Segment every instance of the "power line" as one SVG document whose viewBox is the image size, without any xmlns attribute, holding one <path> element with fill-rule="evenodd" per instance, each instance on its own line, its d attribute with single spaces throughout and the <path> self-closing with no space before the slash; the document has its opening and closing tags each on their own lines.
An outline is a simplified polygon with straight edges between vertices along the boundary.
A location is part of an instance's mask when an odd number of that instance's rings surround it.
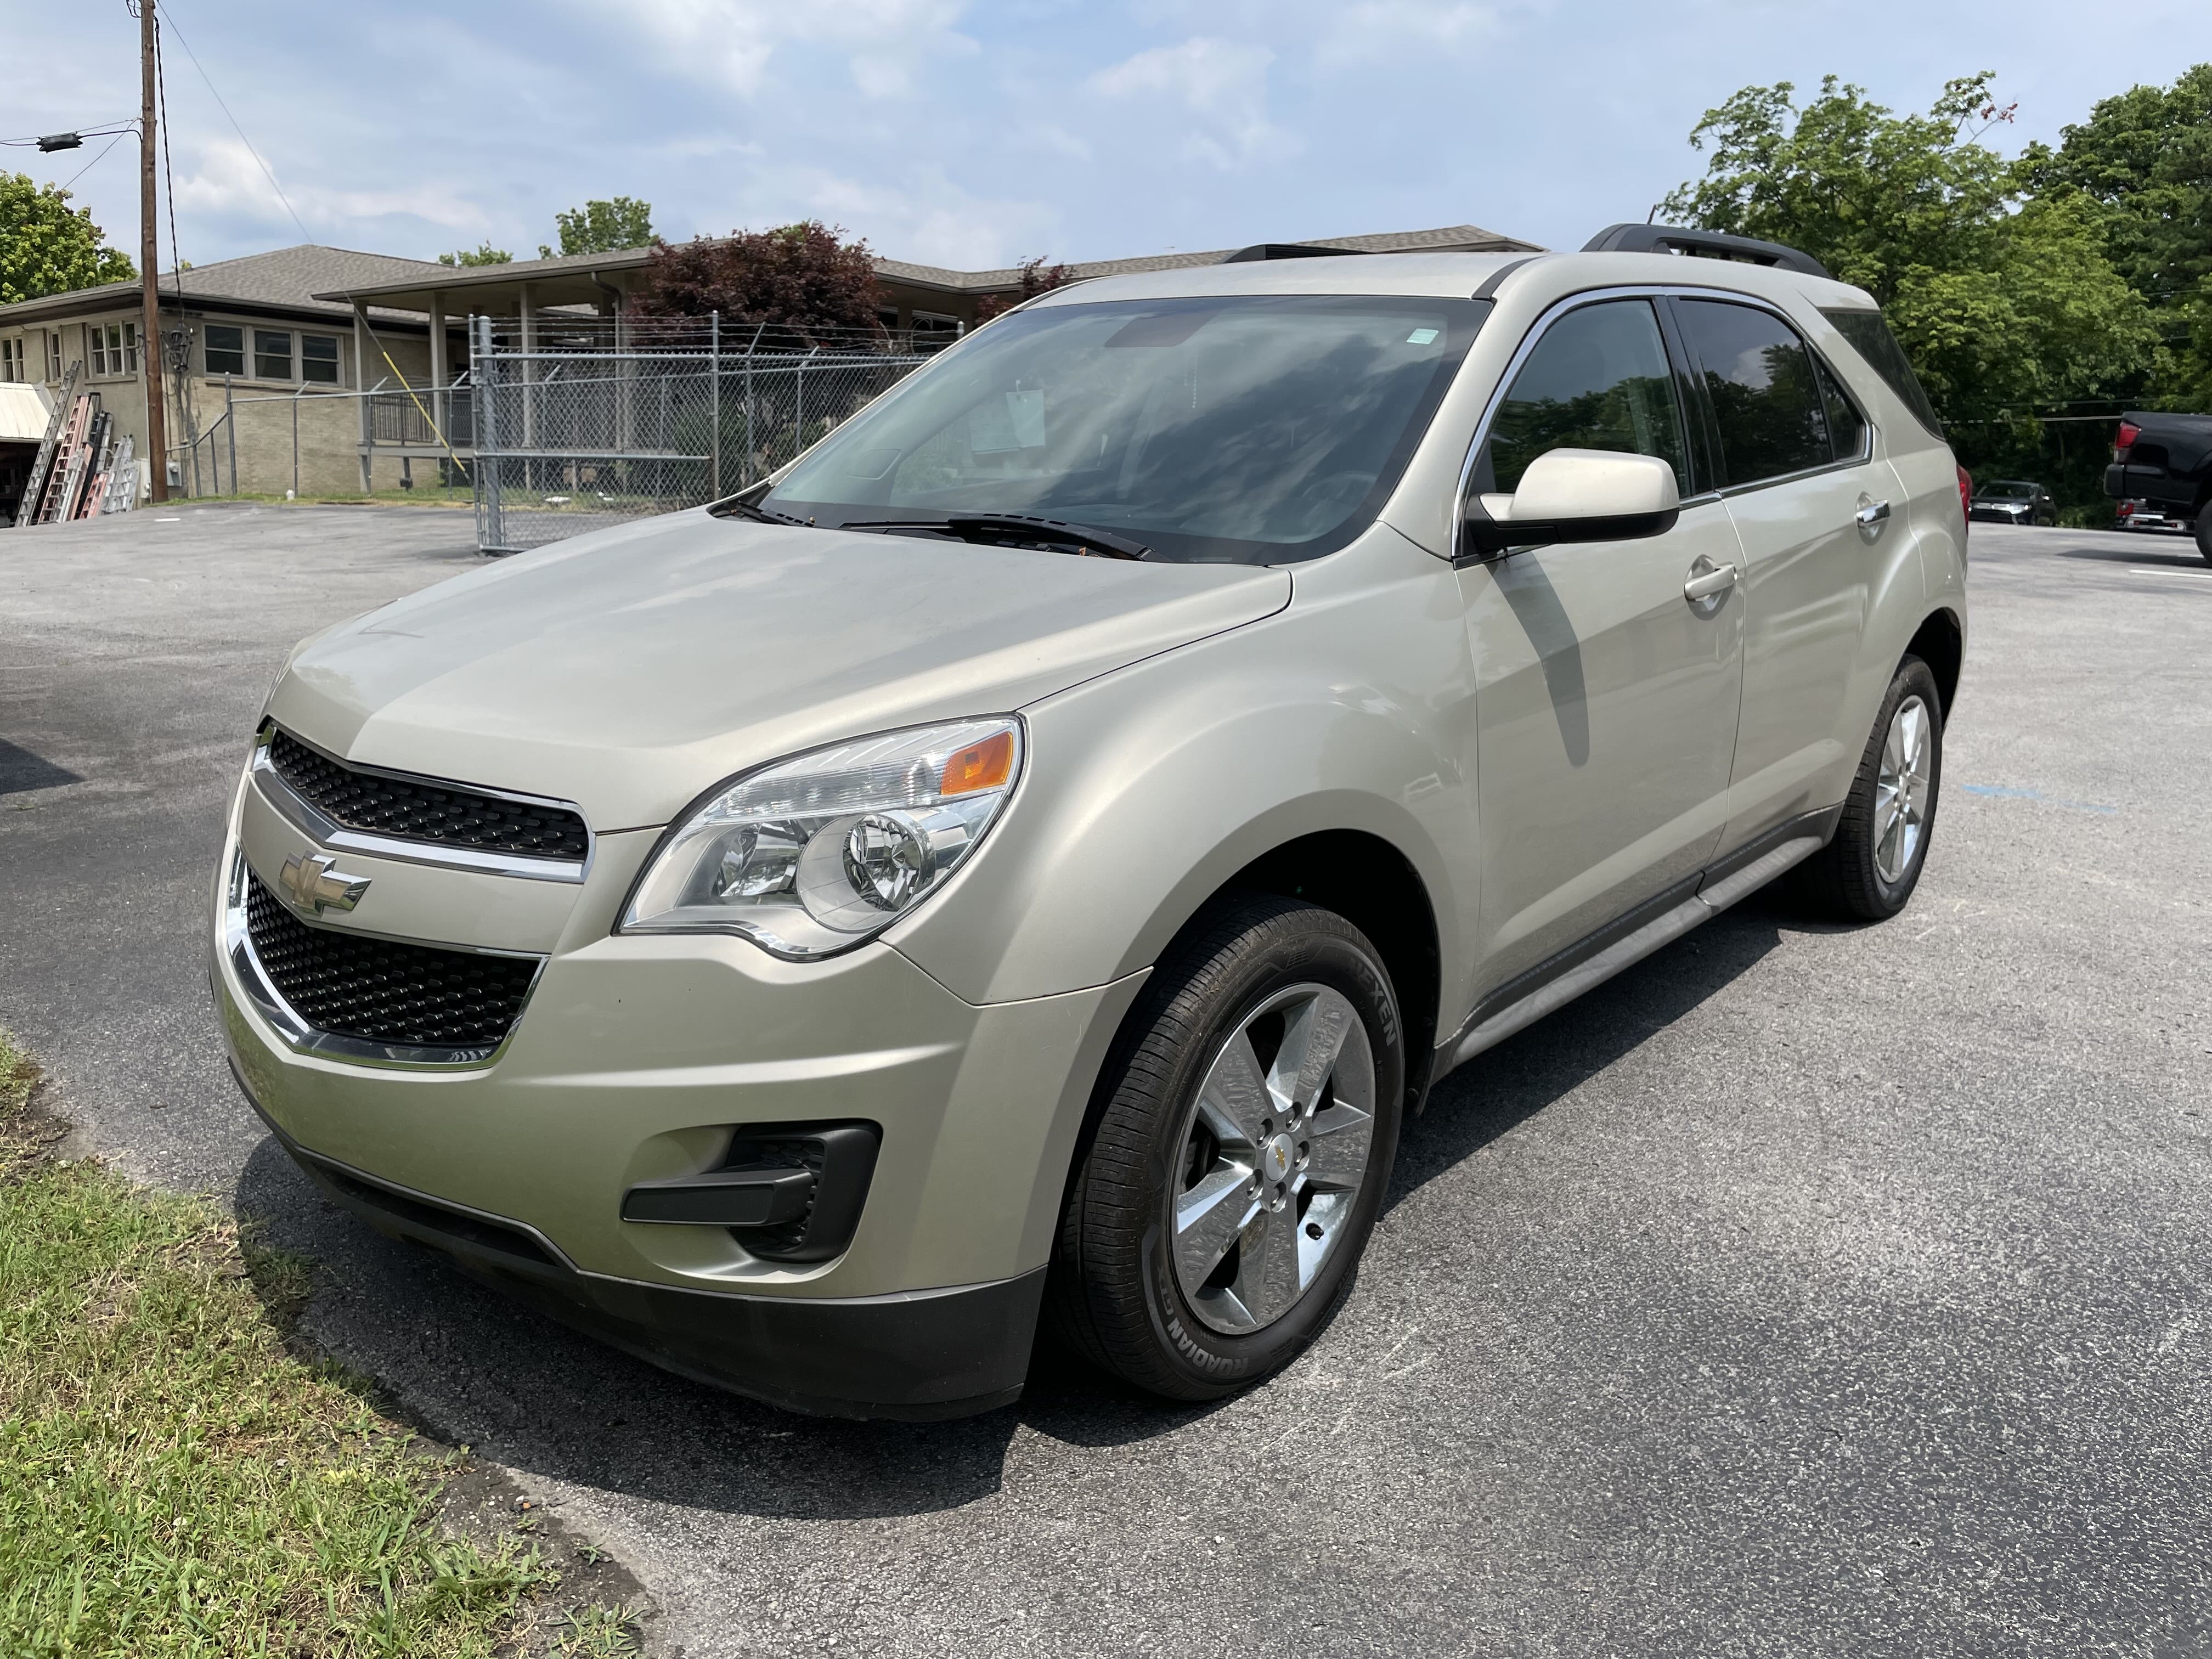
<svg viewBox="0 0 2212 1659">
<path fill-rule="evenodd" d="M 155 61 L 158 108 L 158 125 L 162 152 L 162 161 L 173 256 L 173 271 L 180 323 L 183 319 L 183 265 L 175 224 L 173 179 L 170 147 L 170 121 L 167 112 L 165 65 L 161 47 L 163 26 L 157 12 L 155 32 Z"/>
<path fill-rule="evenodd" d="M 285 194 L 272 171 L 247 137 L 180 30 L 175 27 L 173 6 L 164 4 L 163 9 L 170 20 L 167 27 L 177 33 L 179 42 L 239 137 L 267 179 L 304 240 L 312 241 L 313 238 Z"/>
<path fill-rule="evenodd" d="M 79 138 L 106 136 L 131 131 L 135 127 L 135 121 L 127 118 L 120 121 L 104 122 L 97 125 L 65 130 Z M 0 140 L 0 147 L 31 147 L 40 145 L 49 138 L 64 135 L 48 134 Z"/>
<path fill-rule="evenodd" d="M 109 143 L 58 188 L 60 191 L 65 192 L 80 179 L 107 155 L 125 136 L 128 136 L 131 129 L 126 128 L 112 137 Z"/>
</svg>

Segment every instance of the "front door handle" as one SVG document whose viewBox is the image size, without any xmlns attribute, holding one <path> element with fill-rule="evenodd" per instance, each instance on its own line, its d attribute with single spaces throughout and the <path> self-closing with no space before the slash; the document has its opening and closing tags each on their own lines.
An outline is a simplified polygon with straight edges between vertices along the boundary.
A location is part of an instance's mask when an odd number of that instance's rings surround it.
<svg viewBox="0 0 2212 1659">
<path fill-rule="evenodd" d="M 1863 532 L 1877 534 L 1891 516 L 1891 504 L 1887 500 L 1874 501 L 1863 495 L 1854 516 L 1858 528 Z"/>
<path fill-rule="evenodd" d="M 1739 580 L 1739 568 L 1733 562 L 1715 567 L 1706 559 L 1700 556 L 1683 588 L 1685 599 L 1695 606 L 1724 593 Z"/>
</svg>

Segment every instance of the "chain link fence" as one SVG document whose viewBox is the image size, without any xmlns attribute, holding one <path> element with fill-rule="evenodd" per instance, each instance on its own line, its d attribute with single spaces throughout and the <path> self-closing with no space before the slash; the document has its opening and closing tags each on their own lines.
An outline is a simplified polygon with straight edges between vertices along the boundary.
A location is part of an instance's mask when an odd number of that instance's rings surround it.
<svg viewBox="0 0 2212 1659">
<path fill-rule="evenodd" d="M 543 313 L 529 320 L 472 318 L 470 418 L 478 542 L 484 551 L 514 552 L 634 519 L 701 504 L 742 489 L 785 464 L 922 362 L 945 342 L 880 332 L 724 324 L 719 319 L 651 324 Z"/>
</svg>

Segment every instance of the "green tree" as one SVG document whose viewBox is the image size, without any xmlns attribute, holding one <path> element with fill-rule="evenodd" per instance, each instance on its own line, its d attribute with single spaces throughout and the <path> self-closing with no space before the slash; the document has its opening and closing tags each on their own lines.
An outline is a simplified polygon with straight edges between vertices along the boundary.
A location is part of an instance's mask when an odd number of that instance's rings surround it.
<svg viewBox="0 0 2212 1659">
<path fill-rule="evenodd" d="M 2170 88 L 2139 86 L 2096 104 L 2087 121 L 2065 127 L 2057 149 L 2032 145 L 2021 161 L 2021 173 L 2031 188 L 2042 194 L 2075 193 L 2094 206 L 2105 251 L 2113 265 L 2153 309 L 2172 354 L 2158 386 L 2163 402 L 2212 410 L 2212 63 L 2186 70 Z"/>
<path fill-rule="evenodd" d="M 514 257 L 511 252 L 494 248 L 487 240 L 473 251 L 466 249 L 439 253 L 437 262 L 445 265 L 460 267 L 478 267 L 511 263 Z"/>
<path fill-rule="evenodd" d="M 0 305 L 119 282 L 134 280 L 139 273 L 125 253 L 104 246 L 104 234 L 87 210 L 69 208 L 70 192 L 52 185 L 39 185 L 27 174 L 0 172 Z"/>
<path fill-rule="evenodd" d="M 626 197 L 589 200 L 580 208 L 556 213 L 561 257 L 612 252 L 647 246 L 656 240 L 656 233 L 651 224 L 651 204 Z M 540 258 L 554 257 L 554 248 L 540 244 Z"/>
<path fill-rule="evenodd" d="M 1991 421 L 2028 406 L 2130 393 L 2159 365 L 2158 334 L 2147 306 L 2106 258 L 2100 213 L 2077 191 L 2024 200 L 2029 173 L 1980 140 L 2013 112 L 1993 103 L 1987 72 L 1951 81 L 1926 116 L 1899 116 L 1832 76 L 1801 109 L 1790 83 L 1745 88 L 1703 118 L 1689 142 L 1711 154 L 1706 177 L 1673 191 L 1663 210 L 1692 225 L 1788 243 L 1814 253 L 1841 279 L 1866 289 L 1879 301 L 1940 410 L 1953 422 Z"/>
<path fill-rule="evenodd" d="M 2188 70 L 2171 88 L 2140 87 L 2097 103 L 2087 121 L 2063 127 L 2058 149 L 2033 144 L 2021 160 L 2023 178 L 2040 195 L 2064 189 L 2080 191 L 2100 207 L 2108 255 L 2128 282 L 2155 306 L 2194 296 L 2212 270 L 2212 63 Z"/>
</svg>

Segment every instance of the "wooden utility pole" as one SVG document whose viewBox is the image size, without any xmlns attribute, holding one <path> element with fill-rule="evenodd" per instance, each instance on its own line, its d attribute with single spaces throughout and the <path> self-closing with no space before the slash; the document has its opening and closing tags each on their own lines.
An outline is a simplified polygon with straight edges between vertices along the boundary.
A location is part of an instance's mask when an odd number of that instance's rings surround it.
<svg viewBox="0 0 2212 1659">
<path fill-rule="evenodd" d="M 141 246 L 143 314 L 140 349 L 148 410 L 148 454 L 151 474 L 150 501 L 158 503 L 168 501 L 163 365 L 159 313 L 156 116 L 157 100 L 155 0 L 139 0 L 142 67 Z"/>
</svg>

